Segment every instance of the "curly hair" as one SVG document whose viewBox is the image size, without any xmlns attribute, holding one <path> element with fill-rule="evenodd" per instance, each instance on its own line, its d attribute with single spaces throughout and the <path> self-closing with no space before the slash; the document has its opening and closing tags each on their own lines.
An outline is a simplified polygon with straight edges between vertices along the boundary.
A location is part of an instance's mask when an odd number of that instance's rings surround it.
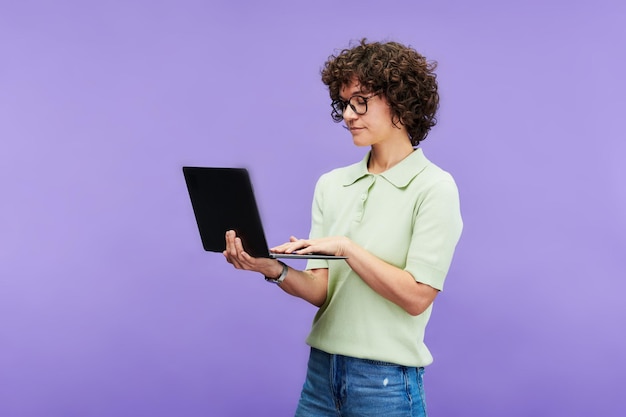
<svg viewBox="0 0 626 417">
<path fill-rule="evenodd" d="M 435 71 L 438 64 L 434 61 L 430 61 L 413 49 L 396 42 L 369 42 L 364 38 L 354 47 L 342 50 L 339 54 L 330 56 L 321 71 L 322 81 L 328 87 L 331 100 L 339 100 L 341 88 L 350 84 L 357 79 L 363 92 L 381 92 L 386 98 L 392 112 L 392 122 L 396 127 L 398 122 L 407 129 L 411 143 L 415 146 L 425 139 L 429 131 L 437 122 L 436 115 L 439 105 L 439 97 Z M 337 123 L 343 119 L 342 115 L 333 112 L 333 118 Z"/>
</svg>

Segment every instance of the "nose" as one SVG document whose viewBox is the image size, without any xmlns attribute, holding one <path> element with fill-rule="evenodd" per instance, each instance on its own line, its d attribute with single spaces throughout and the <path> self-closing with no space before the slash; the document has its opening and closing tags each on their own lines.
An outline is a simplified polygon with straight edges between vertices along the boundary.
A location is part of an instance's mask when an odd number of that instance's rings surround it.
<svg viewBox="0 0 626 417">
<path fill-rule="evenodd" d="M 358 114 L 356 114 L 350 105 L 347 105 L 344 110 L 343 112 L 343 116 L 344 120 L 353 120 L 357 118 L 358 116 Z"/>
</svg>

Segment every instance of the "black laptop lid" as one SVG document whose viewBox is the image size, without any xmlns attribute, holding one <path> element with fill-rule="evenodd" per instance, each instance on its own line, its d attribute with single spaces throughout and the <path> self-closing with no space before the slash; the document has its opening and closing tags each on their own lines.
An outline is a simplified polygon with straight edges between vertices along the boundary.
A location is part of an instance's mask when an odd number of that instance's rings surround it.
<svg viewBox="0 0 626 417">
<path fill-rule="evenodd" d="M 203 246 L 206 251 L 221 252 L 225 251 L 225 232 L 233 229 L 242 240 L 245 251 L 254 257 L 269 257 L 269 252 L 261 221 L 248 172 L 245 168 L 241 168 L 182 167 Z"/>
</svg>

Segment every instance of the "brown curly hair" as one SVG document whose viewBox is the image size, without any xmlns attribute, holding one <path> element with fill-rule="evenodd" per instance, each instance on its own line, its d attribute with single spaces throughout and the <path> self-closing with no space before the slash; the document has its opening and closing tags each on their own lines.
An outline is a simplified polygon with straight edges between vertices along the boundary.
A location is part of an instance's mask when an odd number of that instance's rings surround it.
<svg viewBox="0 0 626 417">
<path fill-rule="evenodd" d="M 393 125 L 400 123 L 407 129 L 411 143 L 416 146 L 425 139 L 429 131 L 437 122 L 436 115 L 439 105 L 439 97 L 435 71 L 437 63 L 430 61 L 413 49 L 396 42 L 369 42 L 364 38 L 354 47 L 342 50 L 339 54 L 330 56 L 321 71 L 322 81 L 328 87 L 331 100 L 339 100 L 341 87 L 351 84 L 356 77 L 363 92 L 381 92 L 386 97 L 391 109 Z M 334 121 L 339 122 L 343 119 L 342 115 L 332 111 Z"/>
</svg>

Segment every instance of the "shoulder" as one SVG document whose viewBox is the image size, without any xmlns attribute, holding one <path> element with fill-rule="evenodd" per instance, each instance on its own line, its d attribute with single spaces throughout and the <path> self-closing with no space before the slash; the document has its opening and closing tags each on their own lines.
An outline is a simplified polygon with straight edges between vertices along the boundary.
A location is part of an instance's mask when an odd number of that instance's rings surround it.
<svg viewBox="0 0 626 417">
<path fill-rule="evenodd" d="M 446 185 L 456 187 L 455 181 L 451 173 L 445 170 L 435 163 L 430 160 L 422 153 L 421 157 L 424 164 L 424 166 L 417 176 L 419 183 L 426 188 L 435 187 L 439 185 L 446 187 Z"/>
<path fill-rule="evenodd" d="M 423 171 L 420 175 L 422 176 L 421 180 L 428 184 L 433 185 L 433 186 L 440 183 L 446 183 L 456 185 L 455 181 L 451 173 L 443 169 L 434 163 L 430 162 Z"/>
<path fill-rule="evenodd" d="M 424 157 L 420 157 L 420 162 L 415 166 L 418 168 L 415 172 L 415 176 L 410 180 L 406 187 L 408 194 L 412 195 L 417 207 L 428 201 L 431 203 L 437 201 L 442 204 L 448 204 L 457 205 L 459 198 L 459 192 L 455 181 L 452 174 Z"/>
<path fill-rule="evenodd" d="M 361 161 L 356 163 L 346 166 L 333 169 L 321 175 L 317 181 L 318 187 L 323 186 L 337 186 L 349 184 L 353 182 L 360 177 L 366 174 L 366 163 Z"/>
</svg>

